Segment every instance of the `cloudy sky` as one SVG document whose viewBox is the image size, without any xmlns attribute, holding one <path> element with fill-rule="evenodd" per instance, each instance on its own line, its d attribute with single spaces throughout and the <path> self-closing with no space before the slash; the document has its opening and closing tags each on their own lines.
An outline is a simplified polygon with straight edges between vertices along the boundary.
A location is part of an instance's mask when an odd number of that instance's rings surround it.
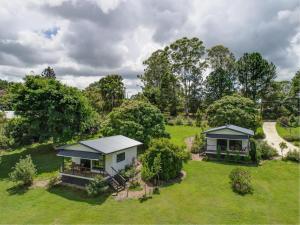
<svg viewBox="0 0 300 225">
<path fill-rule="evenodd" d="M 266 58 L 276 64 L 278 73 L 278 79 L 290 79 L 300 67 L 300 0 L 177 0 L 30 0 L 0 0 L 0 78 L 18 82 L 27 74 L 33 72 L 38 74 L 48 65 L 54 68 L 59 79 L 68 84 L 81 88 L 109 73 L 118 73 L 122 75 L 125 81 L 129 94 L 135 93 L 139 88 L 136 76 L 143 71 L 142 62 L 155 50 L 162 47 L 183 36 L 191 37 L 195 36 L 203 40 L 207 48 L 217 44 L 222 44 L 231 49 L 238 58 L 245 52 L 259 51 Z"/>
</svg>

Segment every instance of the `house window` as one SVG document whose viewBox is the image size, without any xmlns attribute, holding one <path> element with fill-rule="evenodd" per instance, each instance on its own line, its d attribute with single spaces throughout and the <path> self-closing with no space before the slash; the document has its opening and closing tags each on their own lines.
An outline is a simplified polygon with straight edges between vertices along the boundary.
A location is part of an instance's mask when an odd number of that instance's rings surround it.
<svg viewBox="0 0 300 225">
<path fill-rule="evenodd" d="M 241 151 L 242 149 L 242 140 L 229 140 L 229 150 Z"/>
<path fill-rule="evenodd" d="M 92 160 L 92 169 L 97 170 L 103 170 L 104 168 L 104 162 L 105 158 L 104 158 L 105 156 L 104 155 L 100 155 L 99 158 L 99 160 Z"/>
<path fill-rule="evenodd" d="M 122 153 L 118 154 L 117 155 L 117 163 L 125 160 L 125 152 Z"/>
</svg>

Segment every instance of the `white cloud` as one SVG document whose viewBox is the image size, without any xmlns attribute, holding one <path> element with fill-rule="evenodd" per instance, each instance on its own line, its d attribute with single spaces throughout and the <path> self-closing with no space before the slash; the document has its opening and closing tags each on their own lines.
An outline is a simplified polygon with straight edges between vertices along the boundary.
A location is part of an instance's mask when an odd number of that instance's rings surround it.
<svg viewBox="0 0 300 225">
<path fill-rule="evenodd" d="M 272 1 L 250 0 L 217 0 L 213 1 L 181 0 L 174 1 L 170 0 L 88 0 L 84 1 L 78 0 L 1 0 L 0 5 L 0 78 L 17 81 L 22 80 L 23 76 L 31 71 L 39 73 L 48 65 L 54 67 L 58 77 L 64 83 L 82 88 L 95 81 L 105 74 L 118 73 L 123 76 L 129 95 L 136 93 L 139 88 L 139 80 L 135 77 L 144 70 L 142 62 L 154 51 L 183 36 L 198 36 L 208 48 L 216 44 L 222 44 L 230 48 L 238 58 L 245 52 L 259 51 L 267 59 L 274 62 L 278 68 L 278 79 L 290 79 L 300 66 L 300 9 L 298 0 L 285 1 L 281 0 Z"/>
</svg>

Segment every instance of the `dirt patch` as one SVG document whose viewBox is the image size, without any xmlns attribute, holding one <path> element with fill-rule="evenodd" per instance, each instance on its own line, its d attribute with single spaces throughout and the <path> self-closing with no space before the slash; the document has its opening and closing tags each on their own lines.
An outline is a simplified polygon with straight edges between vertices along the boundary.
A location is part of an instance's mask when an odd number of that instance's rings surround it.
<svg viewBox="0 0 300 225">
<path fill-rule="evenodd" d="M 187 150 L 190 151 L 192 147 L 194 141 L 194 137 L 189 137 L 185 139 L 185 143 L 187 147 Z"/>
<path fill-rule="evenodd" d="M 190 153 L 194 140 L 194 137 L 189 137 L 185 139 L 186 147 L 187 145 L 187 149 Z M 202 161 L 203 157 L 204 156 L 201 156 L 198 154 L 191 153 L 191 159 L 195 161 Z"/>
<path fill-rule="evenodd" d="M 193 154 L 192 152 L 191 156 L 192 160 L 197 161 L 202 161 L 203 160 L 203 156 L 201 156 L 198 154 Z"/>
<path fill-rule="evenodd" d="M 49 180 L 34 180 L 32 185 L 31 188 L 43 188 L 47 187 L 47 186 L 49 182 Z"/>
</svg>

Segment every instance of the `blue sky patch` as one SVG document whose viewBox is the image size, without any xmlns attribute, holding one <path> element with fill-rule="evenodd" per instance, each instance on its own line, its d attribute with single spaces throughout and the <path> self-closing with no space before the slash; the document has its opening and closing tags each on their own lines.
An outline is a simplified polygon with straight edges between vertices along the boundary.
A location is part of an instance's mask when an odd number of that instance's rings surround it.
<svg viewBox="0 0 300 225">
<path fill-rule="evenodd" d="M 60 27 L 54 27 L 43 31 L 44 36 L 47 38 L 51 39 L 52 37 L 57 35 L 59 28 Z"/>
</svg>

